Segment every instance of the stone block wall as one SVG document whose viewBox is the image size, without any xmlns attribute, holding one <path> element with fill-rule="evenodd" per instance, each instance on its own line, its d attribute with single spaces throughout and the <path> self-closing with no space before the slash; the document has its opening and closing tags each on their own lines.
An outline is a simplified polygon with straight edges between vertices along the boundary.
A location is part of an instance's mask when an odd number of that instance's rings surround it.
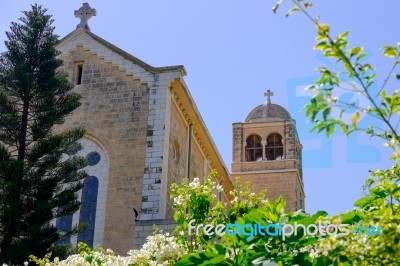
<svg viewBox="0 0 400 266">
<path fill-rule="evenodd" d="M 234 123 L 233 126 L 233 131 L 232 138 L 233 136 L 232 147 L 232 162 L 241 162 L 243 157 L 243 153 L 244 143 L 245 140 L 243 134 L 243 124 L 241 123 Z"/>
<path fill-rule="evenodd" d="M 162 230 L 164 233 L 168 232 L 172 233 L 175 229 L 177 224 L 176 223 L 173 219 L 163 219 L 161 220 L 153 220 L 141 221 L 137 221 L 135 227 L 135 237 L 133 245 L 134 250 L 135 249 L 140 249 L 145 242 L 147 237 L 153 235 L 154 229 L 155 226 L 158 230 Z"/>
<path fill-rule="evenodd" d="M 106 62 L 82 47 L 78 46 L 75 50 L 71 50 L 61 56 L 64 61 L 64 68 L 70 73 L 71 81 L 75 81 L 75 77 L 77 62 L 83 65 L 82 85 L 76 85 L 75 90 L 82 95 L 82 105 L 66 120 L 64 125 L 60 127 L 60 130 L 78 126 L 86 128 L 87 132 L 98 140 L 109 155 L 110 165 L 108 180 L 107 202 L 106 206 L 103 244 L 105 248 L 110 248 L 123 255 L 129 248 L 128 243 L 132 243 L 134 236 L 134 215 L 133 208 L 140 209 L 142 198 L 142 183 L 145 165 L 145 158 L 149 95 L 147 86 L 110 63 Z"/>
<path fill-rule="evenodd" d="M 284 140 L 286 149 L 285 150 L 285 158 L 290 159 L 295 159 L 295 138 L 294 125 L 293 125 L 291 120 L 287 120 L 286 122 L 285 120 L 284 131 Z"/>
<path fill-rule="evenodd" d="M 205 173 L 204 161 L 206 160 L 203 155 L 195 138 L 192 138 L 191 157 L 191 166 L 190 177 L 192 180 L 195 176 L 196 177 L 200 178 L 200 180 L 204 180 L 206 178 L 210 171 L 206 172 Z"/>
<path fill-rule="evenodd" d="M 164 211 L 162 206 L 160 206 L 161 196 L 161 188 L 163 176 L 164 147 L 166 111 L 167 107 L 167 88 L 164 86 L 160 86 L 156 76 L 156 81 L 149 90 L 149 110 L 146 135 L 146 153 L 144 175 L 143 181 L 142 204 L 140 214 L 140 220 L 148 220 L 165 217 Z"/>
<path fill-rule="evenodd" d="M 298 209 L 296 203 L 296 193 L 295 188 L 297 184 L 296 178 L 297 172 L 277 172 L 273 173 L 259 173 L 245 174 L 239 175 L 242 182 L 244 183 L 251 180 L 252 186 L 252 190 L 257 193 L 266 188 L 267 190 L 267 198 L 272 201 L 279 197 L 279 196 L 283 196 L 287 203 L 286 208 L 287 211 L 293 211 Z"/>
<path fill-rule="evenodd" d="M 182 179 L 186 177 L 187 152 L 188 152 L 187 146 L 188 142 L 187 140 L 188 136 L 188 126 L 184 119 L 180 113 L 178 107 L 173 103 L 171 104 L 170 123 L 170 131 L 169 138 L 171 144 L 168 151 L 169 152 L 168 161 L 168 176 L 169 176 L 167 184 L 168 192 L 167 197 L 167 201 L 166 218 L 173 218 L 173 214 L 172 206 L 173 200 L 170 199 L 170 186 L 174 183 L 181 183 Z"/>
</svg>

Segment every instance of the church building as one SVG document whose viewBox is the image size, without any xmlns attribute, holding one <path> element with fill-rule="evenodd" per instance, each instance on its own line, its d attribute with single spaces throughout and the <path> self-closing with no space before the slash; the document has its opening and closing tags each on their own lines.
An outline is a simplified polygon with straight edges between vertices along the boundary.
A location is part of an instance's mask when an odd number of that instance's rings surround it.
<svg viewBox="0 0 400 266">
<path fill-rule="evenodd" d="M 98 245 L 112 249 L 119 254 L 124 254 L 132 248 L 140 248 L 147 236 L 152 234 L 153 224 L 162 229 L 172 231 L 175 226 L 169 188 L 172 183 L 179 183 L 184 178 L 198 177 L 203 181 L 214 168 L 218 171 L 223 191 L 219 196 L 221 201 L 228 202 L 233 185 L 231 177 L 184 81 L 186 71 L 183 66 L 154 67 L 138 59 L 91 32 L 87 21 L 97 12 L 85 2 L 80 9 L 75 11 L 75 16 L 81 20 L 76 29 L 60 40 L 57 49 L 61 52 L 60 57 L 64 62 L 64 68 L 75 86 L 74 90 L 82 95 L 82 104 L 59 129 L 63 130 L 73 127 L 83 127 L 88 131 L 81 141 L 83 149 L 77 154 L 86 158 L 89 164 L 85 169 L 89 176 L 85 179 L 83 188 L 80 193 L 81 207 L 74 215 L 58 218 L 56 223 L 59 230 L 68 230 L 80 222 L 88 223 L 89 227 L 78 235 L 67 239 L 73 246 L 80 241 L 93 246 Z M 234 135 L 232 177 L 238 176 L 253 182 L 255 191 L 262 186 L 269 188 L 272 196 L 283 195 L 287 198 L 289 210 L 304 208 L 304 194 L 301 170 L 301 146 L 296 131 L 294 121 L 283 107 L 270 103 L 258 107 L 251 112 L 244 123 L 234 123 L 233 128 Z"/>
</svg>

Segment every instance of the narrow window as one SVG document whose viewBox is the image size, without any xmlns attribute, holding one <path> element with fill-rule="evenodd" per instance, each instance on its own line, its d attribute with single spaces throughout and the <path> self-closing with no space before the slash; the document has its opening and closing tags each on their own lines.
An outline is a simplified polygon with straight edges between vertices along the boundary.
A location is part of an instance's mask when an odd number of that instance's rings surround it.
<svg viewBox="0 0 400 266">
<path fill-rule="evenodd" d="M 248 137 L 246 141 L 246 161 L 258 161 L 262 160 L 262 150 L 261 137 L 257 135 L 252 135 Z"/>
<path fill-rule="evenodd" d="M 93 247 L 94 234 L 96 213 L 97 203 L 98 190 L 99 182 L 97 177 L 93 176 L 88 176 L 85 180 L 83 184 L 81 201 L 80 212 L 80 218 L 79 223 L 85 223 L 89 226 L 85 230 L 79 233 L 77 241 L 79 242 L 83 242 L 87 244 L 91 247 Z"/>
<path fill-rule="evenodd" d="M 77 64 L 77 74 L 76 85 L 80 85 L 82 82 L 83 66 L 83 64 Z"/>
<path fill-rule="evenodd" d="M 267 137 L 267 144 L 265 148 L 266 150 L 266 156 L 267 160 L 282 160 L 283 158 L 283 146 L 282 139 L 281 135 L 277 134 L 278 133 L 273 133 Z"/>
</svg>

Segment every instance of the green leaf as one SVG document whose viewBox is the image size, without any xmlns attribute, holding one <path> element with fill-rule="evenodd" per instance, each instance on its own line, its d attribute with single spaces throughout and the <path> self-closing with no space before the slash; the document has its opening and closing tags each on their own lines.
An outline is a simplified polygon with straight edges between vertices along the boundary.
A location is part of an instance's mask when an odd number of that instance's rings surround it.
<svg viewBox="0 0 400 266">
<path fill-rule="evenodd" d="M 370 189 L 369 188 L 370 193 L 380 198 L 385 198 L 387 195 L 387 193 L 379 187 L 374 187 Z"/>
<path fill-rule="evenodd" d="M 363 52 L 361 53 L 357 56 L 356 60 L 360 60 L 366 56 L 366 53 Z"/>
<path fill-rule="evenodd" d="M 330 29 L 328 24 L 317 24 L 318 34 L 319 36 L 324 37 L 328 36 L 329 32 Z"/>
<path fill-rule="evenodd" d="M 326 120 L 327 120 L 327 118 L 331 111 L 331 108 L 330 107 L 326 108 L 323 112 L 323 119 Z"/>
<path fill-rule="evenodd" d="M 372 203 L 375 198 L 375 197 L 370 196 L 366 196 L 366 197 L 361 198 L 357 200 L 354 204 L 354 206 L 362 208 Z"/>
<path fill-rule="evenodd" d="M 297 6 L 295 6 L 289 10 L 285 15 L 285 17 L 288 17 L 294 13 L 298 11 L 299 11 L 299 7 Z"/>
<path fill-rule="evenodd" d="M 204 252 L 193 253 L 187 254 L 182 257 L 181 258 L 175 265 L 180 266 L 187 266 L 191 265 L 195 266 L 200 265 L 204 266 L 207 265 L 230 265 L 225 259 L 225 254 L 223 255 L 219 255 L 212 252 L 206 251 L 202 251 Z"/>
<path fill-rule="evenodd" d="M 372 74 L 365 77 L 365 78 L 367 82 L 367 87 L 371 86 L 376 76 L 376 73 L 372 73 Z"/>
<path fill-rule="evenodd" d="M 367 71 L 373 68 L 371 66 L 370 64 L 364 64 L 363 66 L 362 64 L 362 69 L 363 71 Z"/>
<path fill-rule="evenodd" d="M 349 133 L 348 129 L 348 125 L 346 124 L 342 124 L 341 126 L 342 132 L 346 135 L 350 134 Z"/>
<path fill-rule="evenodd" d="M 286 203 L 283 198 L 283 196 L 282 198 L 281 196 L 277 198 L 274 203 L 275 204 L 275 208 L 278 213 L 282 211 L 284 208 L 286 204 Z"/>
<path fill-rule="evenodd" d="M 353 224 L 361 220 L 362 218 L 359 214 L 360 212 L 356 210 L 355 211 L 351 211 L 342 215 L 341 218 L 342 219 L 341 223 L 344 224 Z"/>
<path fill-rule="evenodd" d="M 324 52 L 331 48 L 329 45 L 329 43 L 325 41 L 321 41 L 317 43 L 314 47 L 315 50 L 319 50 Z"/>
<path fill-rule="evenodd" d="M 218 254 L 223 255 L 227 254 L 226 253 L 226 249 L 223 245 L 219 244 L 215 244 L 215 247 L 218 252 Z"/>
<path fill-rule="evenodd" d="M 337 36 L 338 41 L 340 39 L 344 39 L 348 36 L 350 32 L 348 31 L 346 31 L 342 33 Z"/>
<path fill-rule="evenodd" d="M 350 51 L 350 57 L 352 57 L 359 54 L 362 50 L 362 47 L 353 47 Z"/>
<path fill-rule="evenodd" d="M 319 217 L 323 217 L 328 215 L 328 214 L 327 212 L 323 210 L 321 210 L 317 211 L 314 215 L 313 214 L 311 218 L 315 220 Z"/>
<path fill-rule="evenodd" d="M 358 111 L 353 115 L 351 122 L 353 130 L 356 129 L 356 125 L 360 117 L 360 115 Z"/>
<path fill-rule="evenodd" d="M 327 137 L 329 137 L 334 133 L 335 129 L 335 124 L 331 123 L 333 124 L 328 124 L 326 127 L 326 133 Z"/>
<path fill-rule="evenodd" d="M 397 56 L 397 49 L 395 47 L 391 46 L 386 46 L 384 47 L 383 48 L 383 52 L 382 52 L 384 56 L 391 57 L 393 58 Z"/>
</svg>

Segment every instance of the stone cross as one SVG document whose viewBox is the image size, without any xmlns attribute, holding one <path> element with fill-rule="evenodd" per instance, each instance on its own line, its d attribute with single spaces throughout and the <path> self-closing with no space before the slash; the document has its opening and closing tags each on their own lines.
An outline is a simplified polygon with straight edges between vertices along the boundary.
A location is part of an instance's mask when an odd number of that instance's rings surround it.
<svg viewBox="0 0 400 266">
<path fill-rule="evenodd" d="M 266 90 L 268 91 L 264 93 L 264 95 L 266 98 L 268 104 L 272 103 L 271 102 L 271 98 L 270 97 L 274 95 L 272 91 L 268 90 Z"/>
<path fill-rule="evenodd" d="M 96 16 L 96 10 L 91 8 L 89 4 L 87 3 L 83 3 L 83 5 L 79 10 L 75 10 L 74 12 L 74 16 L 81 19 L 80 23 L 77 25 L 77 29 L 78 28 L 84 29 L 90 31 L 90 29 L 88 25 L 88 21 L 92 16 Z"/>
</svg>

